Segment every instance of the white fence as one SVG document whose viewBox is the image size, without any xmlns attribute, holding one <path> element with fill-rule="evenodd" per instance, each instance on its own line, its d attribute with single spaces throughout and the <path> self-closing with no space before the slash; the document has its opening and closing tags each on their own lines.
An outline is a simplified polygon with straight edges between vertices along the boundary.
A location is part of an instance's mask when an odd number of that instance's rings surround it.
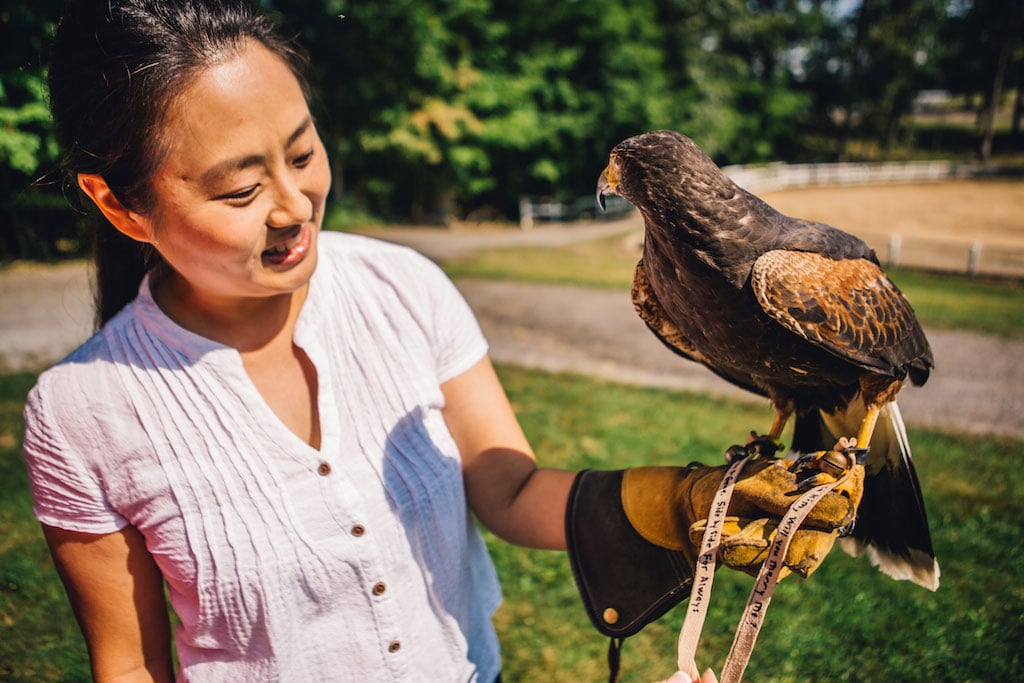
<svg viewBox="0 0 1024 683">
<path fill-rule="evenodd" d="M 818 186 L 839 186 L 881 184 L 900 182 L 923 182 L 976 176 L 983 172 L 981 167 L 956 164 L 949 161 L 910 161 L 906 162 L 794 164 L 776 163 L 767 165 L 729 166 L 723 168 L 727 175 L 740 186 L 754 193 Z"/>
<path fill-rule="evenodd" d="M 1024 249 L 1006 245 L 986 243 L 979 240 L 968 242 L 947 241 L 917 236 L 858 234 L 866 243 L 873 248 L 881 261 L 888 266 L 899 266 L 972 275 L 1024 278 Z"/>
<path fill-rule="evenodd" d="M 587 219 L 604 219 L 617 217 L 632 210 L 632 205 L 626 200 L 616 195 L 605 196 L 605 210 L 599 210 L 595 196 L 587 196 L 581 197 L 572 202 L 560 202 L 549 199 L 534 199 L 527 197 L 520 197 L 519 208 L 520 217 L 519 224 L 522 230 L 531 230 L 537 220 L 562 221 L 571 221 Z"/>
</svg>

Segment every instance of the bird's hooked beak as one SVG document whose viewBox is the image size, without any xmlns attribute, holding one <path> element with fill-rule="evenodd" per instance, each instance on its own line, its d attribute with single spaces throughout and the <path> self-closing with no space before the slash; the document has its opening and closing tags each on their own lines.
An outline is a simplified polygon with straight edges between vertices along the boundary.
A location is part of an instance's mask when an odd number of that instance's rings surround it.
<svg viewBox="0 0 1024 683">
<path fill-rule="evenodd" d="M 618 165 L 613 157 L 612 160 L 600 175 L 597 182 L 596 197 L 597 202 L 602 211 L 606 209 L 604 197 L 609 194 L 616 194 L 619 182 Z"/>
</svg>

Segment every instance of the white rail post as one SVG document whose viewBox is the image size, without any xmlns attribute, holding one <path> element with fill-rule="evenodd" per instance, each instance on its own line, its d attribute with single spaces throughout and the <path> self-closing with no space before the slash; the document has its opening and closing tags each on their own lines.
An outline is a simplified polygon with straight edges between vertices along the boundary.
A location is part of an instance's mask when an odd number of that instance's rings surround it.
<svg viewBox="0 0 1024 683">
<path fill-rule="evenodd" d="M 532 229 L 534 221 L 533 220 L 533 208 L 529 198 L 524 196 L 520 198 L 519 205 L 520 220 L 519 222 L 521 230 L 526 231 Z"/>
<path fill-rule="evenodd" d="M 977 275 L 979 268 L 981 259 L 983 244 L 979 241 L 974 241 L 971 245 L 968 256 L 967 270 L 969 275 Z"/>
<path fill-rule="evenodd" d="M 899 265 L 901 253 L 902 241 L 901 235 L 897 234 L 892 234 L 889 241 L 888 267 L 895 267 Z"/>
</svg>

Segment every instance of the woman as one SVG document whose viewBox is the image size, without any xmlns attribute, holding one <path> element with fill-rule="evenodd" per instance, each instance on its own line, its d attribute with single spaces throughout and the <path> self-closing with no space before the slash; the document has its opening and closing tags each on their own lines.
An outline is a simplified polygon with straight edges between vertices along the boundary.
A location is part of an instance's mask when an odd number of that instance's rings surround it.
<svg viewBox="0 0 1024 683">
<path fill-rule="evenodd" d="M 565 549 L 564 515 L 576 473 L 539 468 L 486 355 L 486 342 L 464 300 L 435 266 L 410 250 L 356 236 L 320 233 L 330 178 L 325 152 L 309 110 L 300 54 L 241 2 L 90 0 L 73 4 L 57 31 L 49 77 L 53 114 L 68 173 L 101 216 L 97 232 L 98 332 L 70 356 L 41 376 L 26 405 L 26 451 L 37 514 L 86 640 L 96 680 L 171 680 L 175 674 L 164 585 L 180 622 L 174 637 L 179 677 L 189 680 L 495 681 L 500 675 L 499 645 L 490 619 L 501 598 L 494 570 L 470 513 L 509 542 L 540 548 Z"/>
<path fill-rule="evenodd" d="M 276 670 L 287 680 L 315 680 L 341 664 L 391 680 L 414 665 L 426 680 L 495 679 L 499 665 L 497 640 L 488 620 L 500 593 L 481 538 L 466 513 L 459 452 L 470 506 L 489 527 L 513 541 L 543 547 L 564 547 L 561 516 L 572 473 L 539 470 L 485 356 L 485 344 L 465 304 L 434 266 L 407 250 L 355 238 L 319 234 L 330 179 L 325 151 L 310 116 L 296 53 L 246 8 L 200 3 L 124 3 L 88 2 L 62 22 L 53 57 L 51 87 L 55 120 L 78 184 L 115 230 L 148 249 L 156 265 L 135 299 L 118 313 L 105 290 L 103 330 L 61 365 L 43 376 L 28 405 L 27 451 L 33 464 L 37 509 L 89 644 L 97 679 L 142 673 L 168 678 L 172 672 L 162 578 L 183 624 L 178 643 L 180 663 L 193 677 L 257 680 Z M 311 620 L 333 639 L 310 638 Z M 433 615 L 433 622 L 407 619 L 421 610 Z"/>
</svg>

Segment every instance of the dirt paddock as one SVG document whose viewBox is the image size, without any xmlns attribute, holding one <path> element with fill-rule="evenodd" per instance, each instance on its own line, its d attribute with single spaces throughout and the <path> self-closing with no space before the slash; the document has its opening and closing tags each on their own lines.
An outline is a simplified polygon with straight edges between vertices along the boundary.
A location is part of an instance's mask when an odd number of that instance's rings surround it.
<svg viewBox="0 0 1024 683">
<path fill-rule="evenodd" d="M 996 180 L 963 180 L 910 185 L 819 187 L 768 192 L 761 195 L 764 200 L 785 214 L 826 222 L 858 235 L 887 235 L 895 233 L 910 237 L 924 237 L 953 242 L 970 243 L 976 241 L 1024 248 L 1024 181 Z"/>
</svg>

